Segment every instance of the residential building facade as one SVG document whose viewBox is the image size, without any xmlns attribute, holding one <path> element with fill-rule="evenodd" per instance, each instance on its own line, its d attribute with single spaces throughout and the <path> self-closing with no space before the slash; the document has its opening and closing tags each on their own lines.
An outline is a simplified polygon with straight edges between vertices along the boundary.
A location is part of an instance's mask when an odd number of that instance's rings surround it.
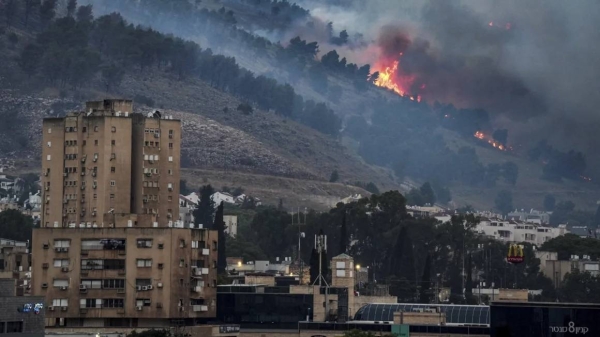
<svg viewBox="0 0 600 337">
<path fill-rule="evenodd" d="M 156 111 L 147 115 L 133 113 L 133 103 L 128 100 L 106 100 L 87 103 L 85 112 L 70 114 L 62 118 L 48 118 L 43 121 L 42 182 L 43 189 L 41 227 L 34 229 L 32 244 L 32 294 L 45 297 L 47 306 L 46 325 L 73 327 L 165 327 L 173 323 L 189 325 L 216 316 L 216 271 L 218 240 L 217 232 L 196 228 L 179 220 L 179 197 L 181 122 Z"/>
</svg>

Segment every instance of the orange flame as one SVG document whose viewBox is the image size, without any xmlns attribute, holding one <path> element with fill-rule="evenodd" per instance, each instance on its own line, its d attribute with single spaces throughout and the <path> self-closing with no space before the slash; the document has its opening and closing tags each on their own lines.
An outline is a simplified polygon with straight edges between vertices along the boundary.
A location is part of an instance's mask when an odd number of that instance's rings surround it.
<svg viewBox="0 0 600 337">
<path fill-rule="evenodd" d="M 479 139 L 485 141 L 493 147 L 502 151 L 512 150 L 512 147 L 507 147 L 502 144 L 498 142 L 497 142 L 484 134 L 484 133 L 480 131 L 476 131 L 474 135 L 474 137 Z"/>
<path fill-rule="evenodd" d="M 406 75 L 402 73 L 402 69 L 400 67 L 400 61 L 392 59 L 382 59 L 373 66 L 373 71 L 379 72 L 379 78 L 373 83 L 377 86 L 391 90 L 403 97 L 407 96 L 410 100 L 414 101 L 421 102 L 421 95 L 410 95 L 409 91 L 415 79 L 415 75 Z M 420 88 L 425 89 L 425 84 L 421 84 Z M 400 57 L 403 55 L 400 52 Z"/>
</svg>

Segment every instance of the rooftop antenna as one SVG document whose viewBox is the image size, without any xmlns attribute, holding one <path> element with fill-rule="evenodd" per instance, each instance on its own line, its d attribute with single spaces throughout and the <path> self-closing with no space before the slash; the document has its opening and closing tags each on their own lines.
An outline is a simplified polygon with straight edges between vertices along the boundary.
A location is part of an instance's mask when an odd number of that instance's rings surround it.
<svg viewBox="0 0 600 337">
<path fill-rule="evenodd" d="M 323 234 L 322 229 L 319 234 L 320 235 L 315 235 L 315 246 L 319 255 L 319 273 L 317 277 L 312 284 L 314 285 L 318 282 L 318 286 L 322 286 L 322 281 L 326 287 L 330 287 L 329 286 L 322 273 L 322 256 L 327 250 L 327 236 Z"/>
</svg>

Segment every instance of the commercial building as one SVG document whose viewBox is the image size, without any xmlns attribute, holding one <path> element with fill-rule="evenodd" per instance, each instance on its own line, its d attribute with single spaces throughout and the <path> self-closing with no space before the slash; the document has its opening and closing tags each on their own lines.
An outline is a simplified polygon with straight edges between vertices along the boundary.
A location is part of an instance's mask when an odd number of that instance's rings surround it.
<svg viewBox="0 0 600 337">
<path fill-rule="evenodd" d="M 119 327 L 167 327 L 173 325 L 190 325 L 207 320 L 216 316 L 216 271 L 218 240 L 217 232 L 185 226 L 179 219 L 179 195 L 181 122 L 157 111 L 146 116 L 133 112 L 132 102 L 127 100 L 105 100 L 86 103 L 86 111 L 70 114 L 62 118 L 47 118 L 43 123 L 42 179 L 43 199 L 41 228 L 34 229 L 32 245 L 32 293 L 44 297 L 47 305 L 46 325 L 52 327 L 84 328 Z"/>
<path fill-rule="evenodd" d="M 576 270 L 583 272 L 588 272 L 593 276 L 600 276 L 600 261 L 592 261 L 590 256 L 585 255 L 581 256 L 574 255 L 566 260 L 559 260 L 557 252 L 536 251 L 536 258 L 540 259 L 540 269 L 545 276 L 551 279 L 553 284 L 556 288 L 560 287 L 567 273 L 570 273 Z"/>
<path fill-rule="evenodd" d="M 600 336 L 600 305 L 596 304 L 543 303 L 492 303 L 490 314 L 491 323 L 490 332 L 490 337 L 525 336 L 535 337 L 554 336 Z"/>
<path fill-rule="evenodd" d="M 44 337 L 44 298 L 31 296 L 16 296 L 17 291 L 16 280 L 12 279 L 4 279 L 0 278 L 0 335 L 8 337 Z"/>
</svg>

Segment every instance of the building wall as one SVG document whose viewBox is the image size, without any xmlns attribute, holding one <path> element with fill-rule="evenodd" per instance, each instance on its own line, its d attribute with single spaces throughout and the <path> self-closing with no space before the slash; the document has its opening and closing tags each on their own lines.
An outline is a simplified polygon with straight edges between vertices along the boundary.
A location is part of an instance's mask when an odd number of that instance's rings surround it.
<svg viewBox="0 0 600 337">
<path fill-rule="evenodd" d="M 218 235 L 216 231 L 194 229 L 141 227 L 137 228 L 50 228 L 34 228 L 32 248 L 33 253 L 32 294 L 45 297 L 47 306 L 51 306 L 53 299 L 68 299 L 68 307 L 65 312 L 58 308 L 47 313 L 48 318 L 137 318 L 141 319 L 180 318 L 208 318 L 216 316 L 216 268 Z M 91 280 L 106 279 L 125 279 L 125 290 L 111 289 L 88 289 L 84 292 L 79 290 L 81 279 Z M 125 249 L 112 249 L 82 250 L 82 239 L 125 239 Z M 126 267 L 122 270 L 85 270 L 80 267 L 83 259 L 90 260 L 98 259 L 105 260 L 114 259 L 124 261 Z M 80 299 L 103 299 L 106 298 L 124 299 L 124 308 L 88 308 L 80 310 Z M 153 289 L 145 291 L 136 289 L 136 279 L 150 279 Z M 69 240 L 69 252 L 57 252 L 54 248 L 55 240 Z M 64 270 L 59 267 L 54 267 L 54 259 L 69 259 L 69 266 Z M 65 291 L 53 285 L 53 279 L 68 280 L 68 287 Z M 149 299 L 151 304 L 137 311 L 136 299 Z M 152 239 L 151 247 L 138 248 L 137 239 Z M 194 272 L 193 263 L 204 265 L 208 274 Z M 192 306 L 191 300 L 197 300 L 206 306 L 206 311 L 193 311 L 201 308 Z M 138 267 L 138 259 L 151 260 L 151 267 Z M 204 283 L 199 292 L 192 288 L 200 283 Z"/>
<path fill-rule="evenodd" d="M 4 331 L 0 331 L 0 335 L 10 337 L 14 336 L 29 337 L 44 337 L 44 309 L 38 314 L 31 312 L 27 313 L 18 311 L 17 309 L 22 309 L 25 304 L 43 303 L 44 302 L 43 298 L 30 296 L 25 297 L 23 296 L 16 297 L 12 296 L 4 296 L 0 295 L 0 322 L 5 324 L 5 331 L 7 322 L 22 322 L 23 329 L 21 333 L 4 333 Z M 5 284 L 0 284 L 3 288 Z"/>
</svg>

